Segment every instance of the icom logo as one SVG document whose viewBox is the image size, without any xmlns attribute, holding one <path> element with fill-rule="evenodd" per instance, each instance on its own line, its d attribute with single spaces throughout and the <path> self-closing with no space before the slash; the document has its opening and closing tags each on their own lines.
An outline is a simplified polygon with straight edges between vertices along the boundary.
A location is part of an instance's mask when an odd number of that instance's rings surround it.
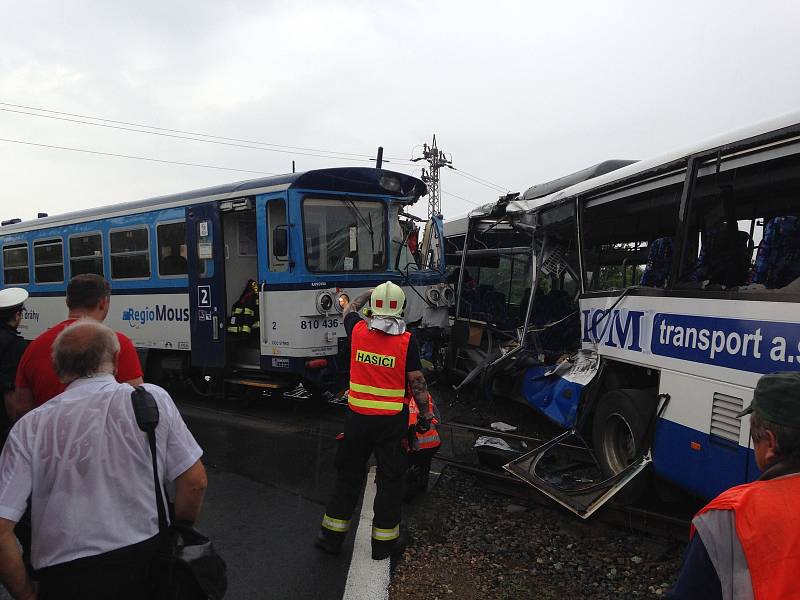
<svg viewBox="0 0 800 600">
<path fill-rule="evenodd" d="M 642 322 L 645 313 L 641 311 L 618 309 L 612 311 L 600 309 L 582 310 L 583 332 L 583 342 L 600 344 L 612 348 L 620 348 L 638 352 L 642 352 L 641 338 Z"/>
</svg>

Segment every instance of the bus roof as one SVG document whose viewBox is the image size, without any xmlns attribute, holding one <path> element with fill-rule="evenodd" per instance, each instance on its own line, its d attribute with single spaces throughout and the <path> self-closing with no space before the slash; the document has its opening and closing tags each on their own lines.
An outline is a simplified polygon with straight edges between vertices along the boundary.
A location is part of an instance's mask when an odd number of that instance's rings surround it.
<svg viewBox="0 0 800 600">
<path fill-rule="evenodd" d="M 534 211 L 563 199 L 621 180 L 627 179 L 664 165 L 669 164 L 699 153 L 732 144 L 800 124 L 800 111 L 794 111 L 747 127 L 731 131 L 653 158 L 636 162 L 590 179 L 585 180 L 547 195 L 529 199 L 524 198 L 510 202 L 507 208 L 508 213 L 528 212 Z"/>
<path fill-rule="evenodd" d="M 520 198 L 520 201 L 526 201 L 531 200 L 551 194 L 576 184 L 605 174 L 637 162 L 633 160 L 616 159 L 605 161 L 570 174 L 550 181 L 534 185 L 527 189 Z"/>
<path fill-rule="evenodd" d="M 384 194 L 401 198 L 409 198 L 408 204 L 427 194 L 427 188 L 421 180 L 406 174 L 368 167 L 338 167 L 300 172 L 236 182 L 174 194 L 72 212 L 14 223 L 0 227 L 0 234 L 51 226 L 66 222 L 77 222 L 192 204 L 198 202 L 216 201 L 290 189 L 334 190 L 344 188 L 355 194 Z M 400 182 L 400 190 L 393 192 L 381 187 L 381 179 L 385 176 L 396 177 Z"/>
</svg>

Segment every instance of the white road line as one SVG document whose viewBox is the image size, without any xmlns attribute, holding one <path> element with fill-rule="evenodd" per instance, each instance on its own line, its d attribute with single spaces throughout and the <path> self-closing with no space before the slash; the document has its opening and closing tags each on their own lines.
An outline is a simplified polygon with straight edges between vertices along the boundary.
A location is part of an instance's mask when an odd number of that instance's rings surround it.
<svg viewBox="0 0 800 600">
<path fill-rule="evenodd" d="M 359 521 L 355 536 L 353 553 L 348 574 L 343 600 L 388 600 L 388 586 L 390 582 L 390 559 L 377 561 L 371 558 L 371 533 L 373 514 L 373 504 L 376 492 L 375 474 L 377 469 L 373 465 L 368 473 Z"/>
</svg>

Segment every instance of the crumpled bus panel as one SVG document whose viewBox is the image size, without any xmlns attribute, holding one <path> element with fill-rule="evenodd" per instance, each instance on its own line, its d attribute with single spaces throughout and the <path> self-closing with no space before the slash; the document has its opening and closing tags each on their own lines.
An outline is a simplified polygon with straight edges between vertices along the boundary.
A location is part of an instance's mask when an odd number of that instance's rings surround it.
<svg viewBox="0 0 800 600">
<path fill-rule="evenodd" d="M 592 381 L 599 371 L 600 364 L 599 357 L 596 352 L 584 350 L 579 352 L 557 365 L 531 367 L 525 372 L 522 390 L 525 400 L 532 406 L 558 425 L 567 429 L 575 428 L 578 412 L 584 388 Z"/>
</svg>

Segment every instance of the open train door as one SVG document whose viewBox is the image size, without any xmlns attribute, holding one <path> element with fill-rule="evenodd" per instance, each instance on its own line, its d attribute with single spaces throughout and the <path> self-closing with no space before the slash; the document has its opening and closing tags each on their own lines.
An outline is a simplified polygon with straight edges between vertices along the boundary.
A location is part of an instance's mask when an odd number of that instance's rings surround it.
<svg viewBox="0 0 800 600">
<path fill-rule="evenodd" d="M 227 306 L 225 279 L 224 247 L 220 215 L 217 203 L 212 202 L 193 206 L 186 208 L 187 238 L 187 248 L 191 343 L 191 362 L 193 367 L 213 369 L 223 368 L 226 363 L 225 339 Z"/>
</svg>

